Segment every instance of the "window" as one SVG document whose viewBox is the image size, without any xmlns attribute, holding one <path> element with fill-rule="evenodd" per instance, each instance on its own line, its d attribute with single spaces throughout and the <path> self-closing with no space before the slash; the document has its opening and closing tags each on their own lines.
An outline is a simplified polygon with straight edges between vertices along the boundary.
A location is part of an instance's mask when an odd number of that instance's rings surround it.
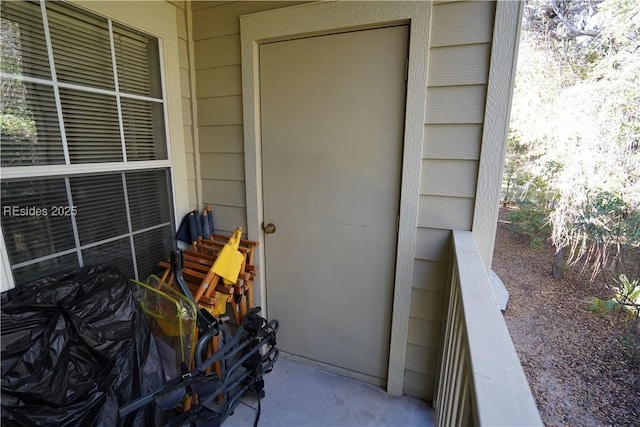
<svg viewBox="0 0 640 427">
<path fill-rule="evenodd" d="M 161 45 L 159 39 L 62 2 L 10 1 L 1 4 L 1 41 L 0 148 L 2 215 L 2 232 L 15 283 L 19 285 L 40 277 L 81 266 L 102 263 L 114 264 L 127 276 L 144 279 L 157 270 L 157 263 L 171 250 L 173 229 L 171 183 L 171 163 L 168 156 L 160 58 Z"/>
</svg>

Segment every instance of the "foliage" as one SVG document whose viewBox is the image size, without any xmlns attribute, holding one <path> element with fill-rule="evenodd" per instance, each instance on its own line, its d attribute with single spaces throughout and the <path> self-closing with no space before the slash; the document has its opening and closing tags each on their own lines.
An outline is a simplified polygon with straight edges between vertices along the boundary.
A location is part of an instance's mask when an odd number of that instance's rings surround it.
<svg viewBox="0 0 640 427">
<path fill-rule="evenodd" d="M 526 235 L 529 239 L 529 246 L 532 248 L 538 248 L 543 244 L 545 235 L 548 235 L 550 229 L 547 214 L 531 204 L 525 202 L 520 204 L 518 209 L 511 211 L 506 215 L 506 219 L 513 223 L 515 231 Z"/>
<path fill-rule="evenodd" d="M 15 78 L 2 78 L 0 82 L 0 138 L 3 142 L 2 153 L 2 166 L 8 166 L 13 164 L 22 165 L 36 162 L 38 155 L 36 149 L 38 142 L 38 132 L 34 113 L 31 109 L 28 101 L 29 87 L 33 88 L 37 85 Z M 20 27 L 15 23 L 2 18 L 0 22 L 1 29 L 0 34 L 0 71 L 12 75 L 18 76 L 22 75 L 22 46 L 20 34 Z M 31 94 L 32 99 L 37 97 Z"/>
<path fill-rule="evenodd" d="M 588 310 L 597 313 L 611 314 L 617 312 L 619 316 L 625 315 L 630 319 L 634 319 L 634 325 L 632 326 L 635 330 L 636 340 L 640 340 L 640 281 L 636 280 L 630 281 L 626 275 L 620 275 L 616 283 L 619 285 L 614 289 L 616 293 L 614 297 L 607 300 L 603 300 L 594 296 L 588 300 Z M 633 337 L 633 329 L 629 335 Z"/>
<path fill-rule="evenodd" d="M 551 239 L 557 250 L 568 248 L 571 263 L 582 262 L 585 267 L 591 269 L 593 278 L 605 268 L 619 269 L 628 265 L 638 265 L 634 260 L 625 260 L 626 253 L 636 256 L 640 243 L 640 2 L 633 0 L 543 0 L 526 2 L 508 145 L 503 196 L 505 201 L 538 210 L 542 215 L 546 215 L 552 230 Z M 530 214 L 524 213 L 523 220 L 536 225 Z"/>
</svg>

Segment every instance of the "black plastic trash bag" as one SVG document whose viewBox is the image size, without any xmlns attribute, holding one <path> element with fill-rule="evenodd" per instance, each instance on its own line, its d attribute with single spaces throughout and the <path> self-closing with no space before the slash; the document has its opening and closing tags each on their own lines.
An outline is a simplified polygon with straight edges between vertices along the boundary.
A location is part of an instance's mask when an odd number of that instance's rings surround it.
<svg viewBox="0 0 640 427">
<path fill-rule="evenodd" d="M 119 419 L 118 407 L 161 386 L 165 380 L 157 349 L 144 315 L 132 292 L 127 278 L 121 275 L 115 267 L 94 266 L 36 281 L 2 293 L 1 305 L 1 410 L 3 426 L 19 425 L 78 426 L 109 426 L 128 425 L 155 426 L 158 420 L 153 404 L 124 419 Z"/>
</svg>

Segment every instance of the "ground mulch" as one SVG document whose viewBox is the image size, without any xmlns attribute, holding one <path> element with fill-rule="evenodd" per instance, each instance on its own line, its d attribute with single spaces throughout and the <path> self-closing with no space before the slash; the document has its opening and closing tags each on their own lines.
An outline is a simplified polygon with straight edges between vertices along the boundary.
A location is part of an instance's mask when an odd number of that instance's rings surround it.
<svg viewBox="0 0 640 427">
<path fill-rule="evenodd" d="M 596 315 L 586 310 L 586 300 L 593 295 L 602 298 L 612 297 L 600 283 L 589 283 L 589 277 L 582 275 L 575 269 L 569 270 L 564 279 L 552 279 L 551 272 L 554 251 L 552 247 L 545 244 L 536 249 L 530 248 L 528 237 L 515 232 L 502 213 L 498 227 L 493 263 L 493 269 L 504 282 L 510 293 L 510 300 L 504 316 L 545 426 L 597 426 L 604 425 L 627 426 L 640 426 L 640 349 L 629 343 L 628 328 L 616 322 L 617 316 Z"/>
</svg>

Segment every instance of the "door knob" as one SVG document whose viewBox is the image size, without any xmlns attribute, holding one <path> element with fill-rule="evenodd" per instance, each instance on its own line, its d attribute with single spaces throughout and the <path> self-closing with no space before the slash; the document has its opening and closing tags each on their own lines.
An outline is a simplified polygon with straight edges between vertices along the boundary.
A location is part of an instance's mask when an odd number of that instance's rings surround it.
<svg viewBox="0 0 640 427">
<path fill-rule="evenodd" d="M 262 226 L 262 230 L 266 233 L 264 234 L 271 234 L 275 233 L 276 229 L 276 226 L 272 223 L 270 223 L 265 226 L 263 222 Z"/>
</svg>

